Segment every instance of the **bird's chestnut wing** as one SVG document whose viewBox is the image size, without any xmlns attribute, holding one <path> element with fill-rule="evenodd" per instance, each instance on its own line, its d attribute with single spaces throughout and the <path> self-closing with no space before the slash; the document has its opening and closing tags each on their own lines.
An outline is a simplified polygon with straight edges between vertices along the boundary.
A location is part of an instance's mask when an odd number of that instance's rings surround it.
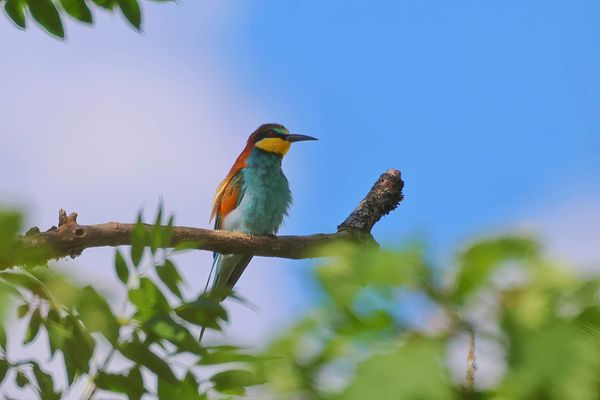
<svg viewBox="0 0 600 400">
<path fill-rule="evenodd" d="M 230 178 L 226 178 L 220 185 L 214 200 L 211 218 L 216 217 L 215 224 L 215 229 L 221 229 L 222 222 L 223 218 L 238 206 L 243 196 L 243 177 L 242 170 L 240 170 Z"/>
</svg>

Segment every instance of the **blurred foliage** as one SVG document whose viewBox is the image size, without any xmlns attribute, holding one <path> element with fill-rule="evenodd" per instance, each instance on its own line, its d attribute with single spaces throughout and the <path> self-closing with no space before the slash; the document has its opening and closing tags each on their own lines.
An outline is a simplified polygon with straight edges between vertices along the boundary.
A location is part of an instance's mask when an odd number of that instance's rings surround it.
<svg viewBox="0 0 600 400">
<path fill-rule="evenodd" d="M 11 297 L 15 303 L 16 318 L 26 321 L 27 327 L 20 342 L 26 346 L 36 340 L 47 340 L 51 360 L 56 360 L 56 354 L 60 353 L 67 381 L 61 385 L 54 381 L 54 376 L 35 360 L 12 360 L 9 355 L 4 324 L 0 334 L 2 353 L 0 360 L 0 378 L 12 377 L 17 387 L 29 387 L 42 399 L 59 399 L 82 379 L 88 382 L 84 398 L 92 398 L 101 390 L 125 395 L 131 399 L 138 399 L 150 392 L 141 374 L 144 370 L 155 376 L 161 398 L 172 398 L 173 393 L 179 393 L 181 398 L 198 399 L 206 398 L 199 392 L 201 382 L 196 371 L 199 359 L 211 351 L 211 347 L 201 347 L 196 338 L 201 325 L 219 330 L 227 315 L 222 306 L 206 294 L 186 299 L 181 292 L 183 280 L 172 258 L 180 249 L 166 250 L 172 231 L 173 217 L 164 222 L 161 207 L 155 220 L 155 225 L 150 234 L 143 229 L 140 215 L 129 256 L 118 249 L 114 255 L 115 281 L 120 283 L 126 296 L 119 312 L 92 285 L 83 286 L 48 267 L 25 267 L 8 269 L 0 272 L 0 292 L 4 298 Z M 5 251 L 18 242 L 16 236 L 20 220 L 17 213 L 2 213 L 0 221 L 11 221 L 0 229 L 0 248 Z M 114 371 L 110 365 L 117 356 L 129 360 L 130 366 L 123 370 Z M 186 366 L 177 360 L 184 355 L 188 356 Z M 10 314 L 4 317 L 6 322 L 15 317 Z M 189 355 L 196 358 L 190 362 Z"/>
<path fill-rule="evenodd" d="M 150 234 L 138 228 L 128 255 L 118 248 L 114 258 L 115 281 L 126 294 L 119 312 L 94 286 L 82 285 L 47 267 L 21 267 L 0 272 L 0 304 L 7 322 L 19 318 L 28 324 L 22 338 L 7 338 L 7 328 L 0 329 L 0 379 L 3 383 L 32 390 L 42 399 L 64 398 L 72 387 L 82 380 L 88 386 L 83 398 L 104 398 L 118 394 L 130 399 L 139 399 L 146 394 L 158 399 L 229 399 L 233 398 L 358 400 L 363 399 L 564 399 L 600 399 L 600 279 L 594 275 L 576 276 L 573 271 L 555 264 L 532 238 L 508 236 L 480 240 L 463 249 L 444 268 L 429 260 L 426 247 L 413 245 L 399 250 L 380 250 L 341 243 L 335 245 L 338 256 L 324 260 L 314 273 L 321 287 L 319 306 L 262 348 L 243 348 L 223 342 L 217 346 L 197 343 L 197 335 L 202 326 L 219 331 L 228 318 L 225 309 L 208 294 L 187 296 L 185 283 L 172 257 L 187 248 L 167 249 L 174 218 L 164 218 L 161 206 Z M 465 381 L 469 332 L 475 333 L 476 341 L 502 349 L 495 362 L 496 379 L 484 378 L 489 371 L 475 371 L 475 386 L 469 386 Z M 47 341 L 51 359 L 64 366 L 66 382 L 58 382 L 54 371 L 39 360 L 17 360 L 6 344 L 17 340 L 27 346 L 39 340 Z M 21 220 L 17 213 L 0 213 L 0 251 L 12 251 Z M 129 360 L 123 370 L 114 367 L 115 358 Z M 457 345 L 462 356 L 458 362 L 449 355 Z M 484 356 L 476 345 L 476 357 Z"/>
<path fill-rule="evenodd" d="M 8 18 L 20 29 L 27 29 L 28 19 L 32 19 L 48 33 L 62 39 L 66 36 L 63 21 L 64 17 L 69 17 L 85 24 L 93 24 L 93 18 L 92 9 L 102 9 L 112 12 L 118 9 L 133 28 L 140 31 L 142 27 L 142 14 L 139 0 L 0 0 L 0 4 L 3 8 Z M 175 0 L 147 0 L 155 2 L 170 2 Z"/>
</svg>

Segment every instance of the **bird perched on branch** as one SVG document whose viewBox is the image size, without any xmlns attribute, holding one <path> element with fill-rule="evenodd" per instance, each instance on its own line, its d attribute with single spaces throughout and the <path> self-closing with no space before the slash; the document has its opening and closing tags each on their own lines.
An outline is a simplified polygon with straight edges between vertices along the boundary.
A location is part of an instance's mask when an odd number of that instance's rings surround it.
<svg viewBox="0 0 600 400">
<path fill-rule="evenodd" d="M 275 235 L 282 223 L 292 199 L 287 179 L 281 168 L 282 159 L 288 151 L 292 143 L 301 141 L 318 140 L 314 137 L 290 133 L 283 125 L 271 123 L 262 125 L 249 136 L 245 147 L 234 163 L 226 177 L 219 186 L 214 197 L 211 219 L 215 218 L 215 229 L 235 231 L 258 235 Z M 212 291 L 223 298 L 234 286 L 251 260 L 252 255 L 226 255 L 214 253 L 213 267 L 216 271 Z"/>
</svg>

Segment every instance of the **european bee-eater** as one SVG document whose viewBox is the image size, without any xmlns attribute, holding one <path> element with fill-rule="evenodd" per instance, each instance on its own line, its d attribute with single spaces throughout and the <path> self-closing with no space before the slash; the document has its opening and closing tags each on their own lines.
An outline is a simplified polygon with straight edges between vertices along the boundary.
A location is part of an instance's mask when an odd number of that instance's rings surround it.
<svg viewBox="0 0 600 400">
<path fill-rule="evenodd" d="M 237 158 L 226 177 L 218 187 L 213 202 L 213 208 L 210 219 L 215 218 L 215 229 L 221 229 L 259 235 L 274 235 L 281 225 L 292 200 L 287 179 L 282 171 L 281 164 L 292 143 L 302 141 L 318 139 L 307 135 L 291 134 L 283 125 L 271 123 L 262 125 L 249 136 L 246 146 Z M 252 258 L 252 255 L 225 255 L 214 253 L 213 268 L 217 268 L 212 290 L 227 292 L 233 288 Z"/>
</svg>

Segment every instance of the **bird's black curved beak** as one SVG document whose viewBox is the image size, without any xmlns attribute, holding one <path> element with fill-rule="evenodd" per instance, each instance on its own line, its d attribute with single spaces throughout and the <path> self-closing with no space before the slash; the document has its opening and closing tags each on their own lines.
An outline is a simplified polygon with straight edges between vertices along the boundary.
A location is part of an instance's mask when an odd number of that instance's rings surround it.
<svg viewBox="0 0 600 400">
<path fill-rule="evenodd" d="M 318 140 L 318 139 L 307 135 L 295 134 L 290 134 L 286 136 L 286 138 L 287 140 L 292 143 L 295 142 L 313 140 Z"/>
</svg>

